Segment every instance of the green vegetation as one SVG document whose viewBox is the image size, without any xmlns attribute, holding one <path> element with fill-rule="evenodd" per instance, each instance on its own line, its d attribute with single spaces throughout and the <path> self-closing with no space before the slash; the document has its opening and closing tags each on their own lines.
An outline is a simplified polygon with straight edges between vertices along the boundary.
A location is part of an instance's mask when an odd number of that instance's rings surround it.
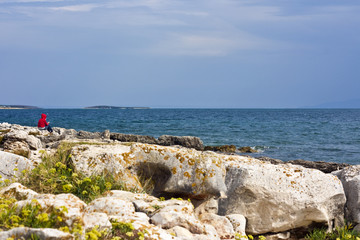
<svg viewBox="0 0 360 240">
<path fill-rule="evenodd" d="M 117 181 L 111 174 L 93 175 L 88 177 L 81 173 L 76 171 L 72 163 L 70 151 L 73 144 L 68 144 L 66 143 L 61 145 L 54 156 L 50 156 L 44 153 L 40 164 L 30 172 L 23 172 L 23 175 L 19 178 L 19 182 L 25 186 L 39 193 L 49 193 L 54 194 L 67 193 L 71 193 L 77 196 L 82 200 L 86 202 L 90 202 L 98 196 L 102 194 L 106 191 L 115 189 L 120 190 L 127 190 L 122 181 Z"/>
<path fill-rule="evenodd" d="M 43 208 L 35 198 L 29 203 L 20 209 L 18 208 L 16 199 L 11 198 L 9 199 L 3 196 L 0 196 L 0 230 L 2 231 L 11 229 L 17 227 L 47 228 L 55 228 L 76 234 L 81 234 L 82 230 L 81 226 L 80 221 L 75 221 L 71 227 L 71 232 L 64 222 L 66 212 L 68 211 L 65 207 L 55 208 L 53 207 Z"/>
<path fill-rule="evenodd" d="M 333 232 L 329 232 L 328 233 L 326 229 L 316 229 L 309 233 L 305 238 L 305 239 L 310 240 L 360 240 L 360 233 L 357 232 L 353 230 L 353 225 L 349 224 L 341 228 L 336 228 Z"/>
<path fill-rule="evenodd" d="M 99 231 L 97 227 L 94 228 L 90 231 L 85 234 L 85 239 L 88 240 L 150 240 L 149 233 L 145 230 L 139 230 L 135 229 L 132 223 L 128 222 L 121 222 L 113 221 L 112 224 L 112 228 L 111 230 L 105 229 L 106 230 Z"/>
</svg>

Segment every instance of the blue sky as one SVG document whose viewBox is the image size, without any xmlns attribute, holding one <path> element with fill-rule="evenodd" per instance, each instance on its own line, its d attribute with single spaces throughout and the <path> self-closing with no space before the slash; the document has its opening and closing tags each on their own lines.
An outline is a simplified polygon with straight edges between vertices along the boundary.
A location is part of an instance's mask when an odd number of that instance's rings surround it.
<svg viewBox="0 0 360 240">
<path fill-rule="evenodd" d="M 100 1 L 78 0 L 0 0 L 0 71 L 1 87 L 0 104 L 24 104 L 45 107 L 79 107 L 95 105 L 174 107 L 282 108 L 311 106 L 331 102 L 340 102 L 359 98 L 360 78 L 360 1 L 304 0 L 216 0 L 133 0 L 104 0 Z"/>
</svg>

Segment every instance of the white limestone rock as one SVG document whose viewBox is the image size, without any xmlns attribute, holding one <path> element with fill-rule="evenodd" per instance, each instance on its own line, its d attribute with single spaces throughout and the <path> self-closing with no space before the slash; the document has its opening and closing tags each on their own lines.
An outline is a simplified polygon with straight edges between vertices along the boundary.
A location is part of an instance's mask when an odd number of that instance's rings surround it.
<svg viewBox="0 0 360 240">
<path fill-rule="evenodd" d="M 34 168 L 33 163 L 28 159 L 24 157 L 10 153 L 6 152 L 0 151 L 0 174 L 2 177 L 2 179 L 11 179 L 11 178 L 19 176 L 22 171 L 24 170 L 28 170 L 28 171 Z"/>
<path fill-rule="evenodd" d="M 235 234 L 233 227 L 233 226 L 229 220 L 229 219 L 224 216 L 220 216 L 213 213 L 204 213 L 199 216 L 201 222 L 211 225 L 214 227 L 217 233 L 221 239 L 229 239 L 234 238 L 234 234 Z"/>
<path fill-rule="evenodd" d="M 96 212 L 91 212 L 93 213 L 85 213 L 82 218 L 83 220 L 85 231 L 88 230 L 90 230 L 97 226 L 99 230 L 108 229 L 110 229 L 112 226 L 107 215 L 108 214 Z"/>
<path fill-rule="evenodd" d="M 87 204 L 85 203 L 77 197 L 72 194 L 61 194 L 57 195 L 49 194 L 38 194 L 31 200 L 25 200 L 17 202 L 17 208 L 20 210 L 27 205 L 30 204 L 30 205 L 39 204 L 44 211 L 51 209 L 61 209 L 65 206 L 67 210 L 64 214 L 64 222 L 71 228 L 74 223 L 82 219 L 83 212 Z M 36 201 L 34 202 L 34 198 Z"/>
<path fill-rule="evenodd" d="M 205 228 L 198 219 L 195 218 L 193 206 L 189 203 L 187 205 L 185 200 L 182 205 L 169 205 L 159 209 L 151 218 L 151 222 L 156 225 L 162 228 L 168 229 L 172 228 L 176 226 L 180 226 L 186 228 L 191 232 L 197 234 L 201 234 L 205 233 Z"/>
<path fill-rule="evenodd" d="M 124 217 L 131 216 L 135 213 L 135 209 L 133 204 L 131 202 L 125 201 L 119 198 L 113 197 L 104 197 L 96 199 L 89 203 L 84 212 L 86 213 L 99 212 L 105 213 L 109 216 L 117 216 Z"/>
<path fill-rule="evenodd" d="M 247 219 L 246 230 L 247 234 L 261 234 L 271 232 L 282 232 L 301 227 L 306 227 L 314 222 L 322 223 L 332 229 L 333 225 L 339 225 L 343 223 L 343 212 L 345 201 L 345 196 L 343 188 L 340 181 L 337 177 L 330 174 L 325 174 L 317 170 L 304 168 L 300 166 L 288 164 L 275 165 L 251 158 L 238 156 L 226 156 L 225 164 L 227 169 L 226 182 L 228 189 L 228 198 L 219 200 L 219 215 L 239 214 L 243 215 Z"/>
<path fill-rule="evenodd" d="M 126 191 L 118 190 L 109 190 L 111 191 L 107 191 L 104 195 L 104 197 L 113 197 L 118 198 L 123 200 L 132 202 L 140 200 L 148 203 L 150 202 L 159 201 L 159 199 L 153 196 L 147 194 L 141 193 L 134 193 Z"/>
<path fill-rule="evenodd" d="M 246 219 L 243 215 L 237 214 L 232 214 L 224 216 L 229 220 L 232 225 L 235 232 L 235 233 L 239 233 L 241 236 L 245 236 L 246 234 L 245 230 L 246 226 Z"/>
<path fill-rule="evenodd" d="M 342 183 L 346 196 L 345 217 L 348 220 L 355 223 L 360 223 L 360 165 L 356 165 L 354 166 L 350 166 L 338 171 L 332 173 L 337 176 L 338 176 Z"/>
<path fill-rule="evenodd" d="M 198 216 L 205 213 L 210 213 L 217 214 L 218 212 L 218 200 L 213 198 L 209 198 L 209 199 L 199 201 L 195 200 L 192 201 L 195 207 L 195 215 Z"/>
<path fill-rule="evenodd" d="M 39 194 L 34 191 L 23 186 L 22 184 L 18 183 L 12 183 L 11 185 L 4 188 L 0 190 L 0 194 L 10 198 L 10 197 L 14 198 L 19 201 L 20 200 L 30 200 L 37 197 L 37 195 Z"/>
<path fill-rule="evenodd" d="M 37 236 L 39 240 L 75 240 L 75 238 L 72 234 L 63 232 L 59 230 L 50 228 L 33 228 L 23 227 L 19 227 L 6 231 L 0 232 L 0 239 L 6 240 L 7 239 L 33 239 L 33 235 Z"/>
</svg>

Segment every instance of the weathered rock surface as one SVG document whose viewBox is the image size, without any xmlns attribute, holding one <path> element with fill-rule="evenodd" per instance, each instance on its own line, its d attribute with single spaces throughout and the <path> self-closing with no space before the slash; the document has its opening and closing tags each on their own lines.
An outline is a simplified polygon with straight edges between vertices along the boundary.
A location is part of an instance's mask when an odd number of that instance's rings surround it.
<svg viewBox="0 0 360 240">
<path fill-rule="evenodd" d="M 221 156 L 211 152 L 204 152 L 193 150 L 195 149 L 164 147 L 155 145 L 141 144 L 133 144 L 131 151 L 131 157 L 136 160 L 138 174 L 142 175 L 146 178 L 151 179 L 155 181 L 154 194 L 172 194 L 197 198 L 206 198 L 210 196 L 225 197 L 226 187 L 224 183 L 225 175 L 225 169 L 222 163 Z"/>
<path fill-rule="evenodd" d="M 323 173 L 317 170 L 309 169 L 289 164 L 283 165 L 274 165 L 254 159 L 237 156 L 226 156 L 227 160 L 225 164 L 227 168 L 226 182 L 228 189 L 228 198 L 219 200 L 219 211 L 220 215 L 239 214 L 245 216 L 247 220 L 246 231 L 249 234 L 261 234 L 269 232 L 281 232 L 296 228 L 308 226 L 314 222 L 321 223 L 330 227 L 334 225 L 342 224 L 343 218 L 343 210 L 345 202 L 345 195 L 340 180 L 335 176 Z"/>
<path fill-rule="evenodd" d="M 359 225 L 360 221 L 360 165 L 355 166 L 351 166 L 339 171 L 334 172 L 333 174 L 339 177 L 343 185 L 347 200 L 345 208 L 345 218 L 350 221 Z"/>
<path fill-rule="evenodd" d="M 24 170 L 30 170 L 34 167 L 32 162 L 28 159 L 24 157 L 10 153 L 6 152 L 0 151 L 0 175 L 1 175 L 3 179 L 9 179 L 13 177 L 17 176 Z"/>
<path fill-rule="evenodd" d="M 0 239 L 32 239 L 34 235 L 38 237 L 39 240 L 74 240 L 75 238 L 72 234 L 63 232 L 59 230 L 55 229 L 47 228 L 40 229 L 38 228 L 18 227 L 19 228 L 15 228 L 8 231 L 0 232 Z"/>
<path fill-rule="evenodd" d="M 322 161 L 310 161 L 299 159 L 297 160 L 292 160 L 287 162 L 295 165 L 299 165 L 304 167 L 313 169 L 317 169 L 325 173 L 330 173 L 344 168 L 350 166 L 349 164 L 343 163 L 326 162 Z"/>
</svg>

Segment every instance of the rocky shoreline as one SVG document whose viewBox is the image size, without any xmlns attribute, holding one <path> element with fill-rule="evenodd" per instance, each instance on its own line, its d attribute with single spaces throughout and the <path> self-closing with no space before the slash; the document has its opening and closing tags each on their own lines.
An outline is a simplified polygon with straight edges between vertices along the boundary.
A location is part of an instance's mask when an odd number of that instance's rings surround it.
<svg viewBox="0 0 360 240">
<path fill-rule="evenodd" d="M 245 239 L 245 235 L 262 235 L 269 239 L 302 239 L 313 227 L 324 227 L 330 230 L 343 225 L 345 219 L 360 228 L 360 193 L 358 189 L 360 178 L 360 167 L 343 164 L 297 160 L 289 162 L 263 157 L 257 159 L 247 156 L 220 153 L 225 149 L 234 150 L 233 147 L 213 148 L 206 148 L 198 137 L 182 137 L 165 135 L 158 138 L 109 132 L 94 132 L 76 131 L 72 129 L 55 128 L 52 134 L 36 128 L 5 123 L 0 123 L 0 174 L 3 179 L 16 179 L 22 171 L 32 169 L 42 162 L 44 154 L 52 155 L 63 142 L 72 143 L 70 159 L 73 169 L 87 176 L 98 175 L 105 172 L 120 180 L 130 189 L 139 189 L 144 192 L 147 183 L 151 183 L 151 190 L 146 193 L 131 193 L 126 191 L 112 190 L 87 204 L 71 194 L 54 195 L 37 193 L 17 183 L 1 188 L 0 195 L 17 198 L 19 207 L 35 199 L 41 204 L 48 206 L 58 206 L 63 205 L 70 209 L 65 217 L 70 229 L 75 218 L 82 221 L 84 234 L 96 225 L 101 229 L 110 229 L 113 219 L 133 224 L 137 232 L 146 228 L 149 234 L 146 239 Z M 77 237 L 73 234 L 53 232 L 58 230 L 40 229 L 20 227 L 0 232 L 0 240 L 12 236 L 22 237 L 32 232 L 37 234 L 42 239 L 73 239 Z"/>
</svg>

